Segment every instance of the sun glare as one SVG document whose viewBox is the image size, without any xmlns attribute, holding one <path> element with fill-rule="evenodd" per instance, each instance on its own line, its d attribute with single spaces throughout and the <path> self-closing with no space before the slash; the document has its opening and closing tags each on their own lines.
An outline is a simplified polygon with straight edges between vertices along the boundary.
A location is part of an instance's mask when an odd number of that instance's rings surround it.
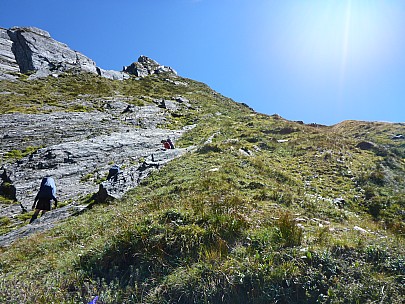
<svg viewBox="0 0 405 304">
<path fill-rule="evenodd" d="M 396 49 L 395 45 L 399 37 L 402 23 L 397 12 L 396 1 L 368 0 L 314 0 L 310 1 L 289 1 L 283 8 L 283 13 L 278 16 L 276 20 L 270 21 L 273 28 L 267 38 L 268 48 L 271 48 L 292 73 L 302 74 L 306 73 L 314 77 L 325 75 L 334 75 L 339 83 L 344 83 L 349 74 L 353 76 L 370 72 L 370 68 L 374 68 L 379 65 L 383 65 L 390 57 Z M 278 29 L 276 34 L 274 29 Z"/>
</svg>

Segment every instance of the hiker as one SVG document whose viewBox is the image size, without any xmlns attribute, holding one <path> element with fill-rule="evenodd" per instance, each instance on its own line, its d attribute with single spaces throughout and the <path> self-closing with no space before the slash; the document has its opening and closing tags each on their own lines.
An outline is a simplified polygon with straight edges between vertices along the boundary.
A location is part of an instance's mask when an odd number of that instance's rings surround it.
<svg viewBox="0 0 405 304">
<path fill-rule="evenodd" d="M 165 140 L 162 140 L 161 143 L 163 143 L 165 149 L 171 149 L 171 147 L 169 143 Z"/>
<path fill-rule="evenodd" d="M 57 200 L 55 196 L 56 194 L 56 188 L 54 180 L 52 177 L 47 176 L 42 179 L 40 188 L 34 200 L 34 203 L 32 207 L 35 211 L 29 223 L 31 223 L 37 218 L 39 213 L 42 211 L 41 216 L 43 216 L 46 212 L 51 210 L 51 200 L 55 201 L 54 202 L 55 208 L 57 207 Z"/>
<path fill-rule="evenodd" d="M 107 180 L 110 180 L 116 182 L 118 178 L 118 174 L 120 173 L 120 167 L 118 165 L 114 164 L 109 170 L 108 177 L 107 175 Z"/>
<path fill-rule="evenodd" d="M 170 149 L 175 149 L 174 145 L 170 138 L 166 138 L 168 139 L 166 140 L 169 145 L 170 145 Z"/>
<path fill-rule="evenodd" d="M 0 176 L 0 177 L 3 181 L 3 183 L 9 183 L 11 184 L 12 182 L 10 176 L 11 176 L 11 172 L 10 174 L 7 174 L 7 171 L 5 167 L 3 165 L 0 169 L 0 170 L 3 169 L 3 172 Z"/>
</svg>

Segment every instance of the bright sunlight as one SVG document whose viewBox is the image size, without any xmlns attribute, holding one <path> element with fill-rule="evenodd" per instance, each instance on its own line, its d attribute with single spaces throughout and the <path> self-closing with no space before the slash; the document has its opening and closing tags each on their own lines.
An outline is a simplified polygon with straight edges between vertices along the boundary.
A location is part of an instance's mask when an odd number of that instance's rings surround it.
<svg viewBox="0 0 405 304">
<path fill-rule="evenodd" d="M 269 27 L 283 29 L 282 33 L 271 32 L 271 35 L 264 35 L 268 45 L 267 50 L 272 53 L 276 48 L 277 56 L 281 56 L 280 61 L 287 66 L 291 72 L 296 73 L 298 77 L 302 77 L 303 73 L 318 78 L 326 75 L 336 77 L 339 82 L 344 83 L 349 73 L 353 77 L 364 76 L 387 63 L 395 55 L 399 33 L 402 29 L 400 16 L 394 1 L 370 0 L 314 0 L 310 1 L 287 1 L 282 14 L 271 21 Z"/>
</svg>

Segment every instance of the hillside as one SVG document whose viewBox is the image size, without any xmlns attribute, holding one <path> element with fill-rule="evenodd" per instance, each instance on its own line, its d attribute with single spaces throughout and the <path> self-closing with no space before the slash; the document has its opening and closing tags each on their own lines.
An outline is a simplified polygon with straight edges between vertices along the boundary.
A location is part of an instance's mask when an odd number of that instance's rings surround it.
<svg viewBox="0 0 405 304">
<path fill-rule="evenodd" d="M 167 70 L 140 76 L 128 75 L 121 80 L 101 77 L 95 73 L 66 70 L 54 75 L 33 79 L 14 71 L 15 78 L 0 80 L 1 153 L 2 165 L 10 171 L 17 201 L 6 197 L 3 186 L 1 238 L 14 234 L 15 238 L 0 245 L 0 303 L 87 303 L 97 295 L 101 303 L 403 303 L 405 299 L 404 235 L 405 231 L 405 124 L 348 121 L 332 126 L 309 125 L 259 113 L 214 91 L 202 83 L 181 77 Z M 48 172 L 57 177 L 60 206 L 35 223 L 27 224 L 32 214 L 30 207 L 41 177 Z M 129 186 L 119 195 L 100 202 L 95 195 L 103 184 L 111 163 L 120 163 Z M 159 140 L 168 136 L 176 139 L 176 149 L 163 151 Z"/>
</svg>

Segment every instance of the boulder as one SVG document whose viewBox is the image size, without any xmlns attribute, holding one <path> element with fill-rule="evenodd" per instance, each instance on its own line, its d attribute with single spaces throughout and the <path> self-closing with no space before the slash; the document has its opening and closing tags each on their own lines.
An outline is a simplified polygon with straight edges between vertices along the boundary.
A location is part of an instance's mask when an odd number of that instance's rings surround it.
<svg viewBox="0 0 405 304">
<path fill-rule="evenodd" d="M 187 108 L 192 108 L 191 104 L 189 100 L 181 96 L 178 96 L 174 98 L 175 101 L 183 106 Z"/>
<path fill-rule="evenodd" d="M 398 134 L 394 136 L 390 139 L 395 140 L 401 140 L 405 139 L 405 136 L 401 134 Z"/>
<path fill-rule="evenodd" d="M 98 75 L 101 76 L 105 78 L 116 80 L 124 80 L 129 78 L 130 77 L 127 73 L 111 70 L 105 70 L 97 67 L 97 69 L 96 70 Z"/>
<path fill-rule="evenodd" d="M 4 182 L 0 184 L 0 195 L 4 197 L 5 198 L 15 201 L 17 201 L 16 194 L 16 189 L 13 184 L 5 182 Z"/>
<path fill-rule="evenodd" d="M 299 132 L 299 129 L 294 127 L 285 127 L 281 128 L 278 128 L 273 130 L 274 135 L 275 134 L 279 134 L 284 135 L 290 134 L 295 132 Z"/>
<path fill-rule="evenodd" d="M 344 206 L 347 204 L 346 200 L 340 197 L 339 198 L 335 198 L 333 201 L 333 204 L 337 206 L 337 207 L 341 209 L 345 207 Z"/>
<path fill-rule="evenodd" d="M 363 142 L 359 142 L 356 146 L 358 148 L 362 150 L 372 150 L 377 148 L 377 146 L 373 143 L 372 142 L 362 141 Z"/>
</svg>

